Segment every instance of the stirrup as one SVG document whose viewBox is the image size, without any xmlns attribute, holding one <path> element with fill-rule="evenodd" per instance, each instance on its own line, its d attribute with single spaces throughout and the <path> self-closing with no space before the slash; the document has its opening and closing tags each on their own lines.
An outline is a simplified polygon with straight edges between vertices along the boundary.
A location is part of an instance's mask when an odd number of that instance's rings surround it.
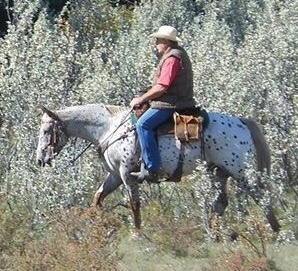
<svg viewBox="0 0 298 271">
<path fill-rule="evenodd" d="M 140 170 L 139 172 L 132 172 L 129 174 L 137 178 L 138 182 L 142 183 L 145 179 L 147 182 L 154 183 L 160 183 L 160 181 L 158 181 L 158 174 L 156 173 L 150 172 L 145 168 L 145 164 L 143 163 L 141 163 Z"/>
<path fill-rule="evenodd" d="M 147 169 L 145 169 L 145 166 L 143 162 L 142 162 L 140 167 L 140 171 L 138 172 L 131 172 L 130 175 L 135 177 L 139 180 L 137 181 L 141 181 L 141 182 L 146 178 L 144 177 L 149 176 L 149 173 Z"/>
</svg>

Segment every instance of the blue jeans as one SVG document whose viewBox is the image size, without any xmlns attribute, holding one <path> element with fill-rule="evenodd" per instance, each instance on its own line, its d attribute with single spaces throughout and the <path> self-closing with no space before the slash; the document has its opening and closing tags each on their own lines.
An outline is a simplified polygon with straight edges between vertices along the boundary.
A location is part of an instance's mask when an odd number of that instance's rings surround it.
<svg viewBox="0 0 298 271">
<path fill-rule="evenodd" d="M 142 158 L 145 164 L 146 168 L 150 171 L 156 171 L 160 168 L 161 162 L 160 153 L 159 151 L 155 133 L 155 129 L 171 117 L 175 110 L 173 109 L 159 109 L 149 108 L 138 120 L 136 124 L 136 129 L 138 136 L 141 148 L 142 154 Z"/>
</svg>

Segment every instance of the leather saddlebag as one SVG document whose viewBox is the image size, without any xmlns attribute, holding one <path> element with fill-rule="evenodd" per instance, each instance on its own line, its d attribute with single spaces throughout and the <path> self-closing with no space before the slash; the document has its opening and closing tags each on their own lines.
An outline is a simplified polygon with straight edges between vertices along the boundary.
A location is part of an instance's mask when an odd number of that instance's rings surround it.
<svg viewBox="0 0 298 271">
<path fill-rule="evenodd" d="M 180 115 L 180 114 L 176 112 L 173 114 L 175 126 L 175 137 L 178 139 L 183 142 L 188 142 L 191 140 L 200 140 L 202 131 L 203 118 L 199 116 L 197 117 L 190 115 Z"/>
</svg>

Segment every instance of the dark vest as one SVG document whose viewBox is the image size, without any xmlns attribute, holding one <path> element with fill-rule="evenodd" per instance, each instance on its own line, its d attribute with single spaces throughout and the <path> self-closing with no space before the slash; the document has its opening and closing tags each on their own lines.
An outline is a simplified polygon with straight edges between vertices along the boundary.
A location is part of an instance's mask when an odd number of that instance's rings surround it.
<svg viewBox="0 0 298 271">
<path fill-rule="evenodd" d="M 153 84 L 157 84 L 156 83 L 160 74 L 161 69 L 164 62 L 168 57 L 173 56 L 179 58 L 181 64 L 181 68 L 176 78 L 168 89 L 166 93 L 159 97 L 152 100 L 151 105 L 152 108 L 168 108 L 181 109 L 195 106 L 195 101 L 193 97 L 193 78 L 192 65 L 190 60 L 185 50 L 182 47 L 178 46 L 174 48 L 169 48 L 162 56 L 159 63 L 154 77 Z"/>
</svg>

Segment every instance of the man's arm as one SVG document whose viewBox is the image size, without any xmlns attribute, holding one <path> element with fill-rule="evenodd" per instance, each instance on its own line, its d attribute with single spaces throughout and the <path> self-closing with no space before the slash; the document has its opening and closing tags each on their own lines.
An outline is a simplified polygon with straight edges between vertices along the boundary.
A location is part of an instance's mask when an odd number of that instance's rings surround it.
<svg viewBox="0 0 298 271">
<path fill-rule="evenodd" d="M 131 102 L 130 105 L 132 107 L 139 105 L 143 103 L 159 97 L 166 92 L 169 87 L 175 79 L 180 70 L 180 60 L 173 56 L 167 59 L 163 65 L 159 78 L 156 84 L 150 89 L 145 93 L 142 96 L 134 98 Z"/>
</svg>

